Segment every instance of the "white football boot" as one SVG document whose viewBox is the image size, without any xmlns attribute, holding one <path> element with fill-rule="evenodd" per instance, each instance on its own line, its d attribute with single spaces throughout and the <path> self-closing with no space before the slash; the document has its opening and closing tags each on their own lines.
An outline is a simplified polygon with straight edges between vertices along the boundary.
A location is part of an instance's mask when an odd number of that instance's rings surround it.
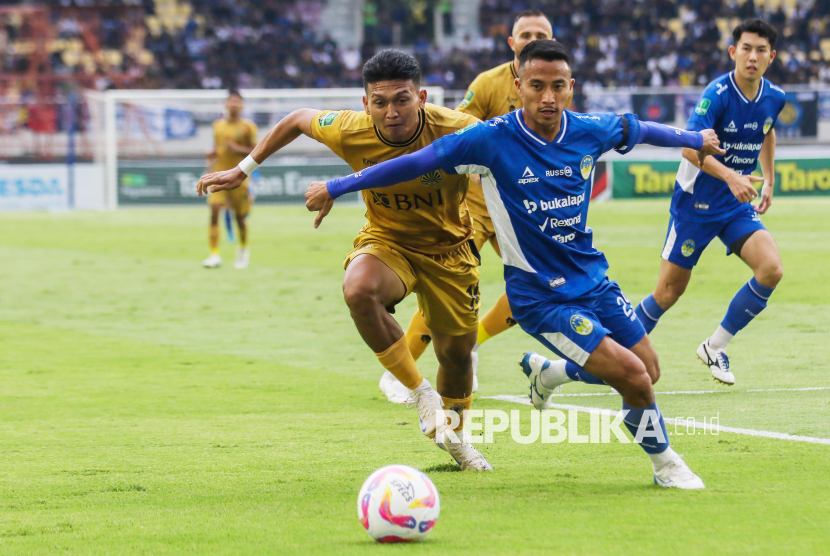
<svg viewBox="0 0 830 556">
<path fill-rule="evenodd" d="M 216 268 L 222 265 L 222 261 L 221 256 L 217 254 L 211 254 L 208 258 L 203 261 L 202 262 L 203 267 L 208 268 Z"/>
<path fill-rule="evenodd" d="M 551 362 L 544 357 L 534 352 L 526 352 L 519 364 L 524 373 L 530 381 L 530 392 L 529 396 L 534 407 L 539 410 L 547 409 L 549 406 L 550 399 L 556 387 L 549 389 L 543 386 L 540 379 L 541 373 L 551 365 Z"/>
<path fill-rule="evenodd" d="M 664 488 L 676 488 L 689 490 L 704 489 L 705 486 L 702 480 L 694 474 L 679 455 L 675 459 L 659 468 L 654 467 L 654 483 Z"/>
<path fill-rule="evenodd" d="M 408 407 L 416 407 L 418 411 L 420 424 L 420 429 L 423 434 L 429 438 L 434 438 L 436 434 L 444 431 L 447 425 L 445 415 L 443 411 L 443 403 L 441 398 L 437 391 L 433 389 L 429 382 L 424 378 L 421 384 L 416 388 L 409 391 L 410 400 L 407 404 Z"/>
<path fill-rule="evenodd" d="M 234 264 L 234 268 L 239 269 L 244 269 L 248 267 L 249 263 L 249 250 L 246 248 L 238 248 L 236 259 Z"/>
<path fill-rule="evenodd" d="M 477 370 L 479 358 L 477 351 L 471 352 L 472 364 L 473 377 L 472 388 L 472 393 L 477 392 L 478 388 Z"/>
<path fill-rule="evenodd" d="M 480 452 L 474 448 L 467 437 L 461 430 L 456 433 L 459 442 L 450 442 L 446 432 L 436 434 L 435 439 L 435 443 L 439 448 L 448 452 L 459 465 L 462 471 L 472 470 L 477 471 L 492 471 L 493 469 Z"/>
<path fill-rule="evenodd" d="M 708 366 L 711 371 L 714 380 L 728 386 L 734 385 L 735 381 L 734 375 L 730 370 L 729 359 L 724 349 L 714 349 L 709 346 L 709 339 L 706 339 L 697 349 L 697 356 L 704 365 Z"/>
<path fill-rule="evenodd" d="M 379 389 L 387 398 L 389 402 L 397 404 L 403 404 L 411 401 L 409 389 L 404 386 L 391 372 L 387 371 L 382 376 L 379 383 Z"/>
</svg>

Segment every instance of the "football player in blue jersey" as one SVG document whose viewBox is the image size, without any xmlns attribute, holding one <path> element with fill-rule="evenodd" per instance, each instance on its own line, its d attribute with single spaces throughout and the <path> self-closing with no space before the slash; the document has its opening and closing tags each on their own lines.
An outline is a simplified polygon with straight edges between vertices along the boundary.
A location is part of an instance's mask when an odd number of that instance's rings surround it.
<svg viewBox="0 0 830 556">
<path fill-rule="evenodd" d="M 312 183 L 306 195 L 308 210 L 320 211 L 315 224 L 332 208 L 333 199 L 349 191 L 381 188 L 427 172 L 479 174 L 502 252 L 508 299 L 514 316 L 523 329 L 564 359 L 552 362 L 535 353 L 526 353 L 520 364 L 530 380 L 531 400 L 536 408 L 546 408 L 555 387 L 573 381 L 611 385 L 622 395 L 626 426 L 651 459 L 656 485 L 689 489 L 705 488 L 703 483 L 670 446 L 664 423 L 655 401 L 652 385 L 660 377 L 657 356 L 632 307 L 617 284 L 606 276 L 608 264 L 603 253 L 594 248 L 586 220 L 596 159 L 611 149 L 626 153 L 638 143 L 691 148 L 697 151 L 699 165 L 711 154 L 723 154 L 713 130 L 686 131 L 640 120 L 632 114 L 577 114 L 564 109 L 573 90 L 570 53 L 559 42 L 537 39 L 522 49 L 516 86 L 525 108 L 485 122 L 477 123 L 442 138 L 416 153 L 390 160 L 344 178 Z"/>
<path fill-rule="evenodd" d="M 759 218 L 771 205 L 774 186 L 775 123 L 785 103 L 785 92 L 762 76 L 775 56 L 776 31 L 763 20 L 753 19 L 741 23 L 733 31 L 733 45 L 729 47 L 729 54 L 736 63 L 735 70 L 715 80 L 707 86 L 687 125 L 688 130 L 715 129 L 727 154 L 708 158 L 700 169 L 695 165 L 696 155 L 691 149 L 684 149 L 671 204 L 671 215 L 655 291 L 636 307 L 636 313 L 647 331 L 651 332 L 664 312 L 674 305 L 686 289 L 693 269 L 707 245 L 717 236 L 726 246 L 728 255 L 733 252 L 752 269 L 754 276 L 735 295 L 716 331 L 697 348 L 697 356 L 711 371 L 714 380 L 727 385 L 736 382 L 725 350 L 731 339 L 767 306 L 767 302 L 783 275 L 781 258 L 774 240 Z M 756 208 L 750 202 L 758 195 L 753 184 L 763 180 L 760 202 Z M 751 176 L 759 161 L 764 178 Z"/>
</svg>

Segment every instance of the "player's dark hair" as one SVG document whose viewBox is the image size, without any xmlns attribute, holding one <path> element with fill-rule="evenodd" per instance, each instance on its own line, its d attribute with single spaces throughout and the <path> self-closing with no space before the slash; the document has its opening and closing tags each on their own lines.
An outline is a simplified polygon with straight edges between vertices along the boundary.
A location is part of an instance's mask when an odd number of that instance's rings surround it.
<svg viewBox="0 0 830 556">
<path fill-rule="evenodd" d="M 536 9 L 527 9 L 518 13 L 515 18 L 513 22 L 513 28 L 515 25 L 520 19 L 527 17 L 542 17 L 548 19 L 546 15 L 542 12 Z"/>
<path fill-rule="evenodd" d="M 421 70 L 418 62 L 414 57 L 402 51 L 387 49 L 379 52 L 365 63 L 362 70 L 364 89 L 371 83 L 392 80 L 412 80 L 416 85 L 420 85 Z"/>
<path fill-rule="evenodd" d="M 519 56 L 519 68 L 521 68 L 529 61 L 533 59 L 541 59 L 547 61 L 555 61 L 560 60 L 566 62 L 570 68 L 572 65 L 572 58 L 570 53 L 566 47 L 559 42 L 549 39 L 535 40 L 527 44 L 522 50 Z"/>
<path fill-rule="evenodd" d="M 756 34 L 760 37 L 767 39 L 770 45 L 770 49 L 774 49 L 778 35 L 777 31 L 768 23 L 760 19 L 755 18 L 743 21 L 732 30 L 733 45 L 737 47 L 743 34 L 748 33 Z"/>
<path fill-rule="evenodd" d="M 243 99 L 242 95 L 241 94 L 238 89 L 232 88 L 228 90 L 228 97 L 235 96 L 236 96 L 241 99 Z"/>
</svg>

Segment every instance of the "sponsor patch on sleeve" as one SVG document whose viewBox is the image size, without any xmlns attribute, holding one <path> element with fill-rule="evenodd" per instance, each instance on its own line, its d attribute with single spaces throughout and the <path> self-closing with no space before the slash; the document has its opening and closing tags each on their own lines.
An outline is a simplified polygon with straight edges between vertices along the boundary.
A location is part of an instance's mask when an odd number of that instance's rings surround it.
<svg viewBox="0 0 830 556">
<path fill-rule="evenodd" d="M 694 110 L 697 115 L 705 115 L 708 111 L 711 101 L 707 99 L 701 99 L 697 105 Z"/>
</svg>

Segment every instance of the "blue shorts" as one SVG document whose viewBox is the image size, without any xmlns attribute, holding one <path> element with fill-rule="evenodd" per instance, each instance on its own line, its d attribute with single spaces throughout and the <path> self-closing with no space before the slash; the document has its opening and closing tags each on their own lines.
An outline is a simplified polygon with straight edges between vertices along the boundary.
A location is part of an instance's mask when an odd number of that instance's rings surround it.
<svg viewBox="0 0 830 556">
<path fill-rule="evenodd" d="M 739 239 L 753 232 L 766 229 L 760 220 L 760 216 L 751 205 L 747 205 L 744 210 L 725 219 L 712 222 L 695 222 L 672 216 L 670 220 L 667 235 L 662 253 L 662 258 L 683 268 L 692 269 L 697 263 L 701 255 L 710 242 L 717 236 L 727 246 L 727 255 L 731 254 L 730 246 Z"/>
<path fill-rule="evenodd" d="M 514 318 L 524 330 L 556 354 L 583 367 L 589 356 L 605 336 L 610 336 L 627 350 L 637 344 L 647 333 L 637 318 L 631 305 L 615 281 L 610 281 L 607 277 L 595 289 L 580 297 L 561 304 L 539 297 L 512 294 L 509 299 Z"/>
</svg>

